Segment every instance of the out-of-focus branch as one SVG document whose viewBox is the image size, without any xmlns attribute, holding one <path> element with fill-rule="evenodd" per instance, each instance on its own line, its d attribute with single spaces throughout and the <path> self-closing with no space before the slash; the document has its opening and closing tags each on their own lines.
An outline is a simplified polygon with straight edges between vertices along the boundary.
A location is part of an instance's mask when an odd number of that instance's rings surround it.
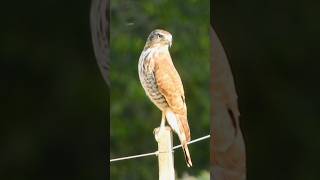
<svg viewBox="0 0 320 180">
<path fill-rule="evenodd" d="M 240 114 L 238 109 L 237 96 L 235 88 L 233 76 L 229 65 L 228 60 L 221 43 L 213 29 L 211 29 L 212 52 L 211 56 L 212 60 L 211 67 L 211 93 L 212 97 L 211 102 L 211 152 L 211 179 L 218 180 L 246 180 L 246 162 L 245 145 L 239 123 L 239 116 Z"/>
<path fill-rule="evenodd" d="M 95 56 L 104 79 L 107 83 L 109 85 L 110 85 L 109 74 L 110 67 L 109 48 L 109 0 L 92 0 L 91 4 L 90 21 L 92 40 L 94 51 Z"/>
</svg>

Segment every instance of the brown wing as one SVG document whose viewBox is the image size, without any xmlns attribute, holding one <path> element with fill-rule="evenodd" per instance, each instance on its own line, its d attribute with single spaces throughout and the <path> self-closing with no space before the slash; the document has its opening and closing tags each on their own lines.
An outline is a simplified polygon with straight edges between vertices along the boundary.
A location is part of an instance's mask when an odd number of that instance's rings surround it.
<svg viewBox="0 0 320 180">
<path fill-rule="evenodd" d="M 183 129 L 187 141 L 190 141 L 190 131 L 187 118 L 187 110 L 184 93 L 183 86 L 180 77 L 173 64 L 171 58 L 169 54 L 162 54 L 155 62 L 155 77 L 159 90 L 165 98 L 171 110 L 175 113 L 177 117 L 180 121 L 179 123 L 180 129 Z"/>
</svg>

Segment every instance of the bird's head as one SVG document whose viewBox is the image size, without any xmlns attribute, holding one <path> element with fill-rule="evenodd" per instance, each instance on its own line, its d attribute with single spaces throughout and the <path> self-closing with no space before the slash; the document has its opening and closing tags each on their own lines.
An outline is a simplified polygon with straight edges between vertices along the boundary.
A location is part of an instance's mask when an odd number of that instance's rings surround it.
<svg viewBox="0 0 320 180">
<path fill-rule="evenodd" d="M 172 35 L 167 31 L 160 29 L 155 29 L 157 30 L 153 30 L 148 37 L 145 47 L 149 48 L 154 47 L 161 47 L 166 46 L 171 47 L 172 43 Z"/>
</svg>

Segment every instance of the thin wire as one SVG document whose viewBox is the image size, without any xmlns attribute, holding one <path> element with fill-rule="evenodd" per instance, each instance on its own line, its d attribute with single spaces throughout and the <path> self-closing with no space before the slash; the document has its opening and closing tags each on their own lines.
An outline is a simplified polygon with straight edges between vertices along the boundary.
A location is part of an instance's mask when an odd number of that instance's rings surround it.
<svg viewBox="0 0 320 180">
<path fill-rule="evenodd" d="M 206 135 L 206 136 L 199 138 L 193 140 L 188 142 L 187 144 L 191 144 L 199 141 L 203 141 L 202 140 L 210 138 L 210 135 Z M 182 147 L 181 143 L 180 145 L 174 146 L 173 149 L 174 150 L 178 148 Z"/>
<path fill-rule="evenodd" d="M 154 151 L 156 152 L 142 154 L 138 155 L 136 155 L 124 157 L 112 159 L 110 159 L 110 162 L 120 161 L 123 160 L 132 159 L 148 156 L 154 155 L 158 155 L 159 153 L 159 151 Z M 187 144 L 191 144 L 197 142 L 202 141 L 202 140 L 210 138 L 210 135 L 206 135 L 206 136 L 201 137 L 193 140 L 187 143 Z M 182 147 L 182 145 L 176 145 L 178 146 L 174 146 L 172 150 L 174 150 L 178 148 Z"/>
<path fill-rule="evenodd" d="M 119 158 L 111 159 L 110 162 L 119 161 L 124 160 L 137 158 L 142 157 L 154 155 L 157 155 L 158 153 L 158 151 L 151 153 L 147 153 L 143 154 L 130 156 Z"/>
</svg>

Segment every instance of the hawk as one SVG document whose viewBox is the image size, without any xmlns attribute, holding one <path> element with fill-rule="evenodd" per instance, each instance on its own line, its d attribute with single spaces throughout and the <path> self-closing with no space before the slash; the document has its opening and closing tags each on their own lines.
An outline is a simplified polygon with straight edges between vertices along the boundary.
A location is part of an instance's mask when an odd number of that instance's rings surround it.
<svg viewBox="0 0 320 180">
<path fill-rule="evenodd" d="M 148 37 L 145 45 L 139 59 L 138 67 L 138 71 L 141 84 L 147 95 L 154 104 L 161 110 L 162 114 L 161 125 L 160 123 L 159 133 L 163 132 L 166 120 L 175 133 L 177 134 L 182 145 L 182 147 L 188 168 L 192 166 L 192 162 L 188 148 L 187 142 L 189 142 L 191 137 L 187 117 L 187 110 L 182 81 L 173 63 L 169 52 L 169 48 L 172 44 L 172 36 L 168 31 L 157 29 L 152 31 Z"/>
</svg>

